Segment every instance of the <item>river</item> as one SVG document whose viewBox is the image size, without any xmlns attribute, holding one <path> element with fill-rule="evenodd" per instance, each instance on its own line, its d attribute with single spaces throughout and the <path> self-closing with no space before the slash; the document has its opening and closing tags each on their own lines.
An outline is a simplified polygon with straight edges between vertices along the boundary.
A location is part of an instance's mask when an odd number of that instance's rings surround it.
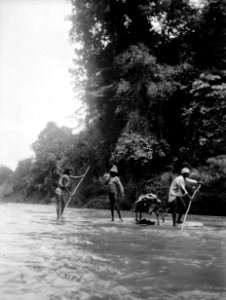
<svg viewBox="0 0 226 300">
<path fill-rule="evenodd" d="M 95 300 L 101 299 L 112 300 L 136 300 L 140 299 L 161 300 L 167 299 L 180 300 L 205 300 L 226 299 L 226 217 L 198 216 L 188 216 L 189 220 L 204 222 L 204 227 L 179 229 L 169 226 L 143 226 L 134 224 L 134 214 L 130 212 L 123 212 L 124 222 L 120 223 L 117 218 L 114 223 L 110 222 L 110 212 L 105 210 L 66 208 L 64 222 L 56 223 L 55 205 L 11 204 L 0 204 L 0 300 L 7 300 L 86 300 L 90 299 Z"/>
</svg>

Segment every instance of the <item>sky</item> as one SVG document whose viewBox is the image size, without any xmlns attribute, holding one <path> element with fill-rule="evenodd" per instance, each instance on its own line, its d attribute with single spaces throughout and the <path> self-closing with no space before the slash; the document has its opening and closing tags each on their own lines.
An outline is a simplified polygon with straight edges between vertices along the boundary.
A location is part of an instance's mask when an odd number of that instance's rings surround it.
<svg viewBox="0 0 226 300">
<path fill-rule="evenodd" d="M 31 144 L 37 140 L 39 134 L 45 127 L 49 121 L 54 121 L 59 126 L 66 126 L 71 127 L 75 126 L 76 120 L 72 120 L 73 113 L 80 105 L 73 91 L 72 77 L 68 69 L 73 67 L 73 47 L 69 41 L 69 31 L 71 26 L 70 22 L 65 20 L 66 16 L 70 14 L 71 10 L 71 2 L 64 0 L 0 0 L 0 165 L 8 166 L 14 171 L 19 161 L 32 156 Z"/>
</svg>

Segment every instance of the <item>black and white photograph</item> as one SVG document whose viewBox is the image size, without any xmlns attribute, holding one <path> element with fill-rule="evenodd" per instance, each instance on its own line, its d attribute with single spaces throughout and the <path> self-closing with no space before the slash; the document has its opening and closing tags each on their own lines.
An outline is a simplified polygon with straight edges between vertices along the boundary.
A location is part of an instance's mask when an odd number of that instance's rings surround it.
<svg viewBox="0 0 226 300">
<path fill-rule="evenodd" d="M 0 300 L 226 300 L 226 0 L 0 0 Z"/>
</svg>

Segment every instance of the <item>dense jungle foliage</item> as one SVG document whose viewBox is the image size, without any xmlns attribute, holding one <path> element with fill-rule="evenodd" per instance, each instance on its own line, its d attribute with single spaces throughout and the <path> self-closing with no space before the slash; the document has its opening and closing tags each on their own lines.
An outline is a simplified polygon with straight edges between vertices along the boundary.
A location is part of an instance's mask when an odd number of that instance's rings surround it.
<svg viewBox="0 0 226 300">
<path fill-rule="evenodd" d="M 166 201 L 170 181 L 186 165 L 192 169 L 192 176 L 202 180 L 204 184 L 192 208 L 194 213 L 226 215 L 226 0 L 192 1 L 179 0 L 71 0 L 73 8 L 70 18 L 72 24 L 70 37 L 75 49 L 74 65 L 70 70 L 74 79 L 74 89 L 81 99 L 86 110 L 84 129 L 76 135 L 69 128 L 60 128 L 50 121 L 32 146 L 36 159 L 27 159 L 19 163 L 15 173 L 3 166 L 0 169 L 0 183 L 6 196 L 19 191 L 26 199 L 30 197 L 47 201 L 54 195 L 54 191 L 59 175 L 66 166 L 71 166 L 76 174 L 82 174 L 89 164 L 91 169 L 74 201 L 75 205 L 105 208 L 108 204 L 105 188 L 101 180 L 102 175 L 114 164 L 118 166 L 120 177 L 125 187 L 125 198 L 121 201 L 122 208 L 130 209 L 135 199 L 140 193 L 153 191 Z"/>
</svg>

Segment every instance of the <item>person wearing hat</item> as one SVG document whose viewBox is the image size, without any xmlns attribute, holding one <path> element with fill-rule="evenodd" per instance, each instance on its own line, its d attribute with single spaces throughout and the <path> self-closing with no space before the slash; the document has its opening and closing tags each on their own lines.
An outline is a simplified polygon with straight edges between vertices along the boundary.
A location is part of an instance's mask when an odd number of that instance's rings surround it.
<svg viewBox="0 0 226 300">
<path fill-rule="evenodd" d="M 72 170 L 68 168 L 65 168 L 63 175 L 61 176 L 59 180 L 58 185 L 55 191 L 56 196 L 56 200 L 57 208 L 56 207 L 57 215 L 57 219 L 59 222 L 63 214 L 66 203 L 67 197 L 67 193 L 69 196 L 71 195 L 68 189 L 68 188 L 70 185 L 70 179 L 77 179 L 82 177 L 84 175 L 78 176 L 71 176 Z"/>
<path fill-rule="evenodd" d="M 116 209 L 117 212 L 120 220 L 121 222 L 123 221 L 121 215 L 119 207 L 119 197 L 124 195 L 124 189 L 122 184 L 118 176 L 118 171 L 117 166 L 113 165 L 113 166 L 110 170 L 110 174 L 109 179 L 107 183 L 107 189 L 109 197 L 110 202 L 110 206 L 111 210 L 112 221 L 114 221 L 114 210 Z"/>
<path fill-rule="evenodd" d="M 184 199 L 188 194 L 186 187 L 187 184 L 191 185 L 195 185 L 199 183 L 195 180 L 189 178 L 190 172 L 190 170 L 186 167 L 181 169 L 181 175 L 177 176 L 173 181 L 170 186 L 168 198 L 168 202 L 171 209 L 173 222 L 173 226 L 175 226 L 184 222 L 181 219 L 187 208 L 185 204 Z M 178 217 L 177 215 L 178 212 Z"/>
</svg>

